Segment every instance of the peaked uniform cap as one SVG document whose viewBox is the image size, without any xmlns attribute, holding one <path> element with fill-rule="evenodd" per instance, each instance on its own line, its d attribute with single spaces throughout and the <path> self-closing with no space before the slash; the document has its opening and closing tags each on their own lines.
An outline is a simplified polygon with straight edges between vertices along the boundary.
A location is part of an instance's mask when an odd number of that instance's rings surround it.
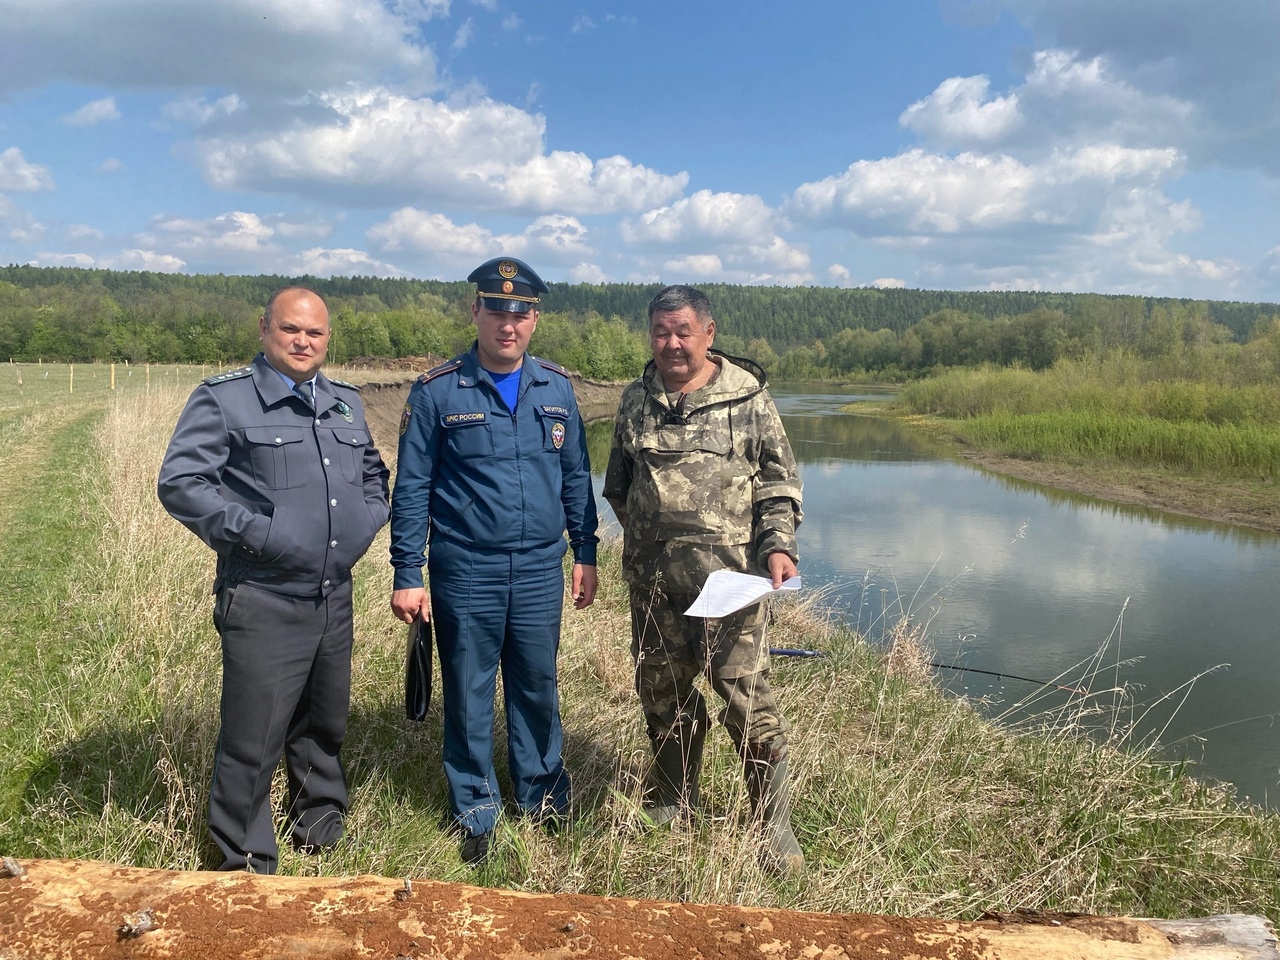
<svg viewBox="0 0 1280 960">
<path fill-rule="evenodd" d="M 518 313 L 530 312 L 540 301 L 539 294 L 547 291 L 548 287 L 532 268 L 520 260 L 509 257 L 499 257 L 488 261 L 477 268 L 467 277 L 468 281 L 476 284 L 477 293 L 486 309 Z"/>
</svg>

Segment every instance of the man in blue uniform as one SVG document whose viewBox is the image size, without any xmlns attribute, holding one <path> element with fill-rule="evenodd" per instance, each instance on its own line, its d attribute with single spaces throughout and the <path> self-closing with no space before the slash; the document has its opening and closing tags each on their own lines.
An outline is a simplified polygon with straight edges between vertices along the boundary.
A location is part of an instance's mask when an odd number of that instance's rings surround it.
<svg viewBox="0 0 1280 960">
<path fill-rule="evenodd" d="M 271 295 L 260 321 L 262 351 L 248 367 L 209 378 L 194 390 L 178 422 L 159 473 L 158 494 L 167 511 L 218 553 L 214 621 L 222 642 L 221 726 L 210 795 L 209 829 L 224 858 L 220 869 L 273 873 L 278 861 L 270 798 L 271 777 L 283 752 L 288 776 L 288 826 L 294 846 L 309 853 L 333 845 L 342 836 L 348 788 L 339 756 L 348 718 L 353 621 L 351 571 L 388 517 L 388 472 L 371 440 L 357 388 L 321 374 L 330 335 L 329 311 L 317 293 L 289 286 Z"/>
<path fill-rule="evenodd" d="M 573 553 L 571 595 L 578 610 L 592 604 L 596 589 L 597 516 L 583 425 L 567 373 L 558 366 L 525 353 L 537 324 L 539 296 L 548 287 L 529 266 L 513 258 L 496 258 L 478 267 L 467 279 L 478 287 L 471 309 L 478 336 L 468 352 L 424 374 L 411 388 L 401 423 L 397 475 L 392 502 L 393 611 L 401 620 L 433 619 L 441 663 L 444 715 L 443 757 L 453 817 L 463 833 L 462 856 L 471 865 L 484 860 L 502 803 L 492 759 L 496 673 L 501 665 L 508 732 L 508 757 L 515 801 L 522 813 L 556 821 L 568 813 L 570 782 L 563 763 L 556 666 L 564 591 L 565 530 Z M 420 570 L 426 563 L 430 582 L 429 597 Z"/>
</svg>

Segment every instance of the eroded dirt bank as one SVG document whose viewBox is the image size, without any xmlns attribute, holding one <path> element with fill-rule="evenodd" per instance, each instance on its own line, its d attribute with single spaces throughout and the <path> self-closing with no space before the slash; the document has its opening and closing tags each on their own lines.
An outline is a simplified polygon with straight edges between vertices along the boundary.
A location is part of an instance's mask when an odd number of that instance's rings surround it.
<svg viewBox="0 0 1280 960">
<path fill-rule="evenodd" d="M 1173 960 L 1263 960 L 1280 957 L 1273 932 L 1257 917 L 1223 917 L 1200 921 L 1167 922 L 1061 914 L 1001 915 L 975 922 L 849 914 L 827 914 L 721 905 L 682 904 L 577 894 L 533 894 L 424 880 L 413 881 L 367 876 L 334 878 L 253 876 L 249 874 L 150 870 L 90 861 L 36 860 L 16 863 L 20 876 L 0 876 L 0 956 L 7 958 L 94 958 L 159 957 L 175 960 L 229 960 L 233 958 L 506 958 L 510 960 L 563 960 L 570 957 L 657 960 L 720 958 L 883 960 L 1067 960 Z"/>
</svg>

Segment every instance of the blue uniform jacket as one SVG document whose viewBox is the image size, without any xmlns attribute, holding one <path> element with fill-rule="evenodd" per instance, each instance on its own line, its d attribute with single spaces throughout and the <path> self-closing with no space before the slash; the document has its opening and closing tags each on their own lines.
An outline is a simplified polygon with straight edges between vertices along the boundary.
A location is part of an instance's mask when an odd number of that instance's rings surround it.
<svg viewBox="0 0 1280 960">
<path fill-rule="evenodd" d="M 396 482 L 392 499 L 391 557 L 395 589 L 421 587 L 428 531 L 464 545 L 512 551 L 553 545 L 567 530 L 576 563 L 596 565 L 597 517 L 583 424 L 567 373 L 556 365 L 525 354 L 515 414 L 508 409 L 489 375 L 482 369 L 474 343 L 469 352 L 423 375 L 410 390 L 401 425 Z"/>
<path fill-rule="evenodd" d="M 159 473 L 158 495 L 166 510 L 218 553 L 218 580 L 227 583 L 248 582 L 279 593 L 301 596 L 326 595 L 345 581 L 388 517 L 388 471 L 372 441 L 357 388 L 316 374 L 314 415 L 260 354 L 249 367 L 206 379 L 192 393 L 174 431 Z"/>
</svg>

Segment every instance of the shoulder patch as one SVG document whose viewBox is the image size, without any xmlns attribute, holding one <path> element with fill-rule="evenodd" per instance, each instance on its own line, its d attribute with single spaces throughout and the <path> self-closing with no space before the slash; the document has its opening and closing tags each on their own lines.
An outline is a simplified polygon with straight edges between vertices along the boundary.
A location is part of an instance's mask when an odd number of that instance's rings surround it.
<svg viewBox="0 0 1280 960">
<path fill-rule="evenodd" d="M 332 384 L 350 389 L 358 392 L 362 390 L 361 386 L 330 377 L 328 379 Z"/>
<path fill-rule="evenodd" d="M 203 383 L 211 385 L 252 376 L 254 369 L 253 365 L 249 365 L 244 367 L 222 373 L 204 378 Z"/>
<path fill-rule="evenodd" d="M 546 369 L 567 378 L 571 375 L 566 369 L 551 361 L 540 358 L 534 358 L 536 362 Z"/>
<path fill-rule="evenodd" d="M 462 358 L 457 358 L 442 365 L 440 365 L 419 376 L 417 382 L 421 384 L 425 384 L 442 375 L 459 369 L 462 365 Z"/>
</svg>

